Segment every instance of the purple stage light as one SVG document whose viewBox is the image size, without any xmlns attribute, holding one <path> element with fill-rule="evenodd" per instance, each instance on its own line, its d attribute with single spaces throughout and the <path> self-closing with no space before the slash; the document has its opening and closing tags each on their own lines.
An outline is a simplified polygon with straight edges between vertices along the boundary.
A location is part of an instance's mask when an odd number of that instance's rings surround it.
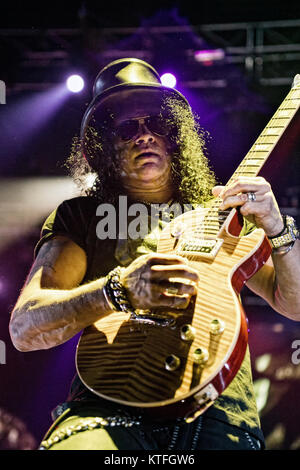
<svg viewBox="0 0 300 470">
<path fill-rule="evenodd" d="M 163 85 L 170 88 L 174 88 L 176 85 L 176 78 L 173 74 L 169 73 L 166 73 L 161 76 L 161 81 Z"/>
<path fill-rule="evenodd" d="M 68 78 L 66 83 L 69 90 L 70 91 L 74 93 L 77 93 L 81 91 L 84 87 L 84 82 L 83 78 L 79 75 L 73 75 Z"/>
<path fill-rule="evenodd" d="M 195 51 L 194 56 L 196 61 L 204 64 L 205 65 L 212 65 L 214 61 L 223 60 L 225 56 L 225 54 L 224 50 L 220 49 L 215 49 L 217 50 L 201 50 Z"/>
</svg>

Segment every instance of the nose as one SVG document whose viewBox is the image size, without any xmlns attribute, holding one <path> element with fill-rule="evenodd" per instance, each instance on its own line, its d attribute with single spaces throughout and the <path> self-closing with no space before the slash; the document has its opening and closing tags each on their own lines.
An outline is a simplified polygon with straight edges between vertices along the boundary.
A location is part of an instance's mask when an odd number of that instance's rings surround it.
<svg viewBox="0 0 300 470">
<path fill-rule="evenodd" d="M 140 123 L 138 133 L 135 138 L 135 141 L 137 145 L 141 145 L 144 143 L 152 143 L 155 141 L 155 137 L 154 136 L 144 123 Z"/>
</svg>

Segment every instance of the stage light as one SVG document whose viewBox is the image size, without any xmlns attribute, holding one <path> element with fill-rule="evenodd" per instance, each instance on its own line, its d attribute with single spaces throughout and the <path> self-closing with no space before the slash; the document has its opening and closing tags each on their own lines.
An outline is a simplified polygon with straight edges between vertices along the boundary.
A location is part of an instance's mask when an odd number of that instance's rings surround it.
<svg viewBox="0 0 300 470">
<path fill-rule="evenodd" d="M 67 88 L 72 92 L 75 93 L 81 92 L 84 87 L 84 81 L 81 76 L 77 75 L 73 75 L 68 78 L 66 84 L 67 84 Z"/>
<path fill-rule="evenodd" d="M 215 61 L 222 60 L 224 59 L 225 55 L 225 54 L 224 50 L 220 49 L 216 49 L 214 50 L 201 50 L 195 51 L 194 56 L 196 61 L 204 64 L 205 65 L 212 65 Z"/>
<path fill-rule="evenodd" d="M 169 73 L 166 73 L 161 76 L 161 81 L 163 85 L 170 88 L 174 88 L 176 85 L 176 78 L 173 74 Z"/>
</svg>

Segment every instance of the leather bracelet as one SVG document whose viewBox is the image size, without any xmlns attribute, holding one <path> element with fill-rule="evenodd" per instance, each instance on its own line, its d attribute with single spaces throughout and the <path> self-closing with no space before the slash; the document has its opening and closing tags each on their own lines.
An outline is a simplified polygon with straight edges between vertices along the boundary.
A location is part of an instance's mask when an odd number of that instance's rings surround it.
<svg viewBox="0 0 300 470">
<path fill-rule="evenodd" d="M 123 268 L 117 267 L 107 275 L 107 281 L 103 288 L 103 293 L 106 298 L 109 305 L 113 310 L 118 311 L 122 311 L 128 313 L 135 313 L 135 310 L 128 300 L 126 290 L 120 281 L 120 275 Z"/>
<path fill-rule="evenodd" d="M 281 217 L 283 217 L 284 228 L 277 234 L 273 236 L 268 236 L 269 239 L 274 239 L 282 235 L 283 235 L 284 231 L 285 233 L 286 227 L 286 217 L 285 215 Z"/>
<path fill-rule="evenodd" d="M 276 250 L 284 246 L 288 246 L 294 241 L 299 238 L 299 232 L 296 226 L 295 221 L 291 216 L 285 215 L 283 217 L 285 228 L 283 232 L 280 232 L 280 234 L 276 236 L 268 237 L 271 246 L 273 250 L 276 249 Z M 281 251 L 284 253 L 283 249 Z"/>
</svg>

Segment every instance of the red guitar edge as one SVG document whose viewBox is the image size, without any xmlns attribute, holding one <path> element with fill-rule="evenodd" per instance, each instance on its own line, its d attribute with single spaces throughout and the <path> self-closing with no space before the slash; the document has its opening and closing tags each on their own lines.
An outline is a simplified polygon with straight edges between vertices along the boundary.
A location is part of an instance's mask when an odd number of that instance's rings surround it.
<svg viewBox="0 0 300 470">
<path fill-rule="evenodd" d="M 179 418 L 184 418 L 187 422 L 192 421 L 199 415 L 212 405 L 218 397 L 230 384 L 238 372 L 244 359 L 248 343 L 248 319 L 240 302 L 240 316 L 241 322 L 239 335 L 234 348 L 229 359 L 214 378 L 207 384 L 203 385 L 196 393 L 184 400 L 167 405 L 154 408 L 142 408 L 143 414 L 148 415 L 151 419 L 165 420 L 175 415 Z M 271 247 L 266 237 L 264 237 L 261 244 L 253 255 L 243 262 L 234 272 L 231 279 L 231 284 L 237 296 L 246 282 L 265 264 L 271 253 Z M 233 217 L 229 225 L 230 232 L 233 234 L 239 234 L 241 227 L 241 222 L 238 212 Z M 215 398 L 205 397 L 206 391 L 208 386 L 212 386 L 216 393 Z M 197 399 L 200 394 L 202 402 Z"/>
</svg>

